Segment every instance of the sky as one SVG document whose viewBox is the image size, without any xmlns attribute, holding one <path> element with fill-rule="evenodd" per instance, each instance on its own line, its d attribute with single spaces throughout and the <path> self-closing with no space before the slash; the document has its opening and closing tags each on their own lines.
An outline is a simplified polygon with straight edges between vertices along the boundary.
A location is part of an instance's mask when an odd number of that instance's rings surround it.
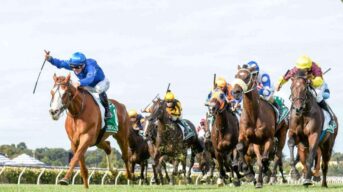
<svg viewBox="0 0 343 192">
<path fill-rule="evenodd" d="M 158 94 L 163 96 L 169 82 L 172 90 L 183 105 L 183 116 L 197 124 L 207 111 L 204 103 L 213 81 L 213 74 L 225 77 L 228 82 L 232 81 L 238 65 L 253 60 L 257 61 L 263 71 L 269 72 L 273 81 L 295 65 L 295 61 L 300 55 L 307 54 L 324 69 L 332 69 L 324 78 L 331 90 L 331 97 L 328 101 L 338 117 L 341 124 L 343 116 L 343 88 L 340 84 L 343 71 L 342 63 L 343 57 L 343 3 L 339 0 L 324 1 L 320 0 L 243 0 L 147 0 L 143 1 L 135 0 L 75 0 L 71 1 L 63 0 L 2 0 L 0 8 L 0 119 L 0 144 L 16 144 L 24 141 L 29 148 L 50 147 L 60 147 L 68 149 L 70 145 L 64 127 L 65 114 L 59 121 L 53 121 L 48 112 L 50 99 L 50 91 L 53 85 L 52 74 L 67 75 L 68 71 L 58 69 L 48 63 L 44 67 L 35 94 L 31 94 L 44 58 L 44 49 L 50 50 L 53 57 L 67 60 L 75 51 L 82 51 L 87 57 L 95 59 L 104 71 L 111 84 L 108 95 L 126 105 L 128 109 L 143 109 Z M 333 150 L 343 152 L 342 130 L 340 130 Z M 289 82 L 277 95 L 282 96 L 289 107 Z"/>
</svg>

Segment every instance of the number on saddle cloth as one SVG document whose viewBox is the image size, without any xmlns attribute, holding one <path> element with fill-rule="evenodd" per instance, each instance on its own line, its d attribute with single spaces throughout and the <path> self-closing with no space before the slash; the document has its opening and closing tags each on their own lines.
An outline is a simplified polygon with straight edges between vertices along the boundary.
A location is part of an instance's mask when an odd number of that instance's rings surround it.
<svg viewBox="0 0 343 192">
<path fill-rule="evenodd" d="M 109 105 L 110 111 L 112 114 L 112 118 L 108 119 L 107 119 L 105 124 L 106 124 L 104 128 L 106 129 L 106 132 L 117 133 L 118 131 L 119 126 L 118 123 L 118 119 L 117 112 L 116 108 L 114 104 L 110 102 Z"/>
</svg>

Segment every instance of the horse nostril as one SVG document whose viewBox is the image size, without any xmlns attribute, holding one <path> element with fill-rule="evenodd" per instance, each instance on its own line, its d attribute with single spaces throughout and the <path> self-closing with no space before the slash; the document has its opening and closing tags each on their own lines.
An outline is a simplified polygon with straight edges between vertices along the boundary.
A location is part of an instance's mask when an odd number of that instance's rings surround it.
<svg viewBox="0 0 343 192">
<path fill-rule="evenodd" d="M 58 113 L 58 110 L 56 110 L 50 109 L 49 111 L 51 115 L 56 115 L 54 114 Z"/>
</svg>

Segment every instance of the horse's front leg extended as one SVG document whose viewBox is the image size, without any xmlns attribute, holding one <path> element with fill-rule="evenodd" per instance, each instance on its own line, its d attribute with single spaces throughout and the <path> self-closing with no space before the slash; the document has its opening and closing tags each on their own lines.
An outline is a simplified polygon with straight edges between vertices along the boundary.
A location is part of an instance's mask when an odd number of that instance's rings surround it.
<svg viewBox="0 0 343 192">
<path fill-rule="evenodd" d="M 225 173 L 223 161 L 224 161 L 222 155 L 218 152 L 216 150 L 215 155 L 218 163 L 219 177 L 217 180 L 217 185 L 219 186 L 223 186 L 224 184 L 225 174 L 227 173 Z"/>
<path fill-rule="evenodd" d="M 173 161 L 173 171 L 171 176 L 171 180 L 170 184 L 173 185 L 175 184 L 175 178 L 178 174 L 178 170 L 179 162 L 180 162 L 179 160 L 175 158 Z"/>
<path fill-rule="evenodd" d="M 269 157 L 272 150 L 273 150 L 274 144 L 274 138 L 270 138 L 265 142 L 264 147 L 262 159 L 263 172 L 265 175 L 264 181 L 265 183 L 269 183 L 270 177 L 269 161 Z"/>
<path fill-rule="evenodd" d="M 311 177 L 312 177 L 312 171 L 313 162 L 317 152 L 318 144 L 318 140 L 319 138 L 318 133 L 314 133 L 310 135 L 309 135 L 308 139 L 309 145 L 309 155 L 306 162 L 307 171 L 305 177 L 305 181 L 304 179 L 303 185 L 307 186 L 308 185 L 312 185 Z"/>
<path fill-rule="evenodd" d="M 69 180 L 71 176 L 76 165 L 84 155 L 89 146 L 90 146 L 91 142 L 91 141 L 88 136 L 82 136 L 81 135 L 79 144 L 75 152 L 73 157 L 70 162 L 69 167 L 69 168 L 66 173 L 66 174 L 63 179 L 59 181 L 59 184 L 63 185 L 67 185 L 69 184 Z M 85 186 L 86 188 L 86 183 Z"/>
<path fill-rule="evenodd" d="M 260 151 L 260 146 L 256 144 L 253 144 L 254 151 L 256 155 L 257 159 L 257 164 L 259 168 L 258 173 L 258 177 L 257 182 L 255 186 L 257 188 L 261 188 L 263 187 L 263 183 L 262 172 L 263 171 L 262 158 Z"/>
<path fill-rule="evenodd" d="M 291 178 L 297 180 L 300 178 L 300 175 L 296 168 L 296 163 L 294 157 L 295 138 L 294 134 L 291 133 L 291 129 L 290 131 L 289 137 L 288 142 L 288 144 L 287 142 L 289 148 L 290 154 L 290 158 L 291 174 Z"/>
</svg>

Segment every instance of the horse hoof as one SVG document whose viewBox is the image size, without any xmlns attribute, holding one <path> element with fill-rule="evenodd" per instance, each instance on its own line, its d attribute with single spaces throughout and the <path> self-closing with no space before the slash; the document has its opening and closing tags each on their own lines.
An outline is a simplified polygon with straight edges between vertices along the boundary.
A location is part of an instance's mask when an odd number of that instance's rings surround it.
<svg viewBox="0 0 343 192">
<path fill-rule="evenodd" d="M 303 181 L 303 185 L 306 186 L 312 185 L 312 181 L 310 179 L 306 179 Z"/>
<path fill-rule="evenodd" d="M 284 182 L 284 184 L 288 182 L 288 180 L 287 179 L 283 179 L 282 182 L 283 184 Z"/>
<path fill-rule="evenodd" d="M 256 182 L 255 188 L 262 188 L 263 186 L 263 184 L 259 182 L 257 184 Z"/>
<path fill-rule="evenodd" d="M 219 187 L 223 187 L 224 185 L 223 179 L 219 178 L 217 180 L 217 186 Z"/>
<path fill-rule="evenodd" d="M 65 179 L 61 179 L 58 183 L 61 185 L 69 185 L 69 181 Z"/>
<path fill-rule="evenodd" d="M 234 180 L 233 183 L 234 186 L 237 187 L 241 186 L 241 184 L 240 180 Z"/>
<path fill-rule="evenodd" d="M 312 179 L 314 182 L 320 182 L 321 181 L 321 177 L 319 176 L 313 176 Z"/>
</svg>

